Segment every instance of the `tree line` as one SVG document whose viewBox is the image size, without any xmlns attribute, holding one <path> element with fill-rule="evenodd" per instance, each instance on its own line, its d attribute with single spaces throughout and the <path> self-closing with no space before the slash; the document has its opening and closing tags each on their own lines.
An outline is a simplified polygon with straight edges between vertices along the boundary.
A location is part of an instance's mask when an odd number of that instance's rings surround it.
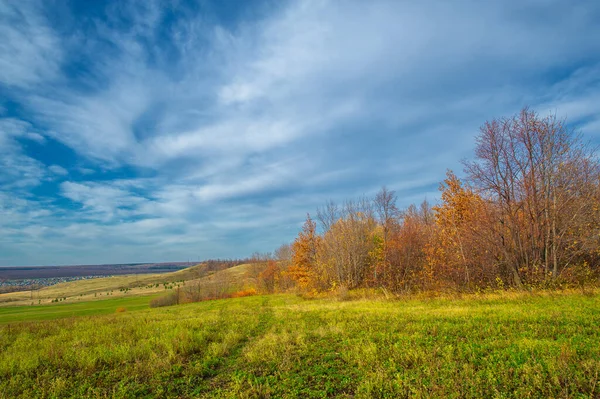
<svg viewBox="0 0 600 399">
<path fill-rule="evenodd" d="M 381 287 L 396 292 L 409 292 L 423 290 L 475 290 L 487 288 L 580 286 L 597 280 L 600 268 L 600 164 L 595 151 L 565 120 L 552 115 L 543 116 L 525 107 L 517 115 L 485 122 L 476 138 L 475 156 L 472 161 L 464 161 L 464 179 L 449 170 L 440 186 L 441 200 L 434 206 L 426 202 L 400 210 L 397 205 L 397 193 L 384 187 L 372 198 L 363 198 L 338 204 L 330 202 L 319 208 L 314 219 L 309 214 L 294 243 L 278 249 L 275 256 L 280 262 L 271 262 L 261 275 L 262 289 L 270 292 L 295 285 L 306 291 L 324 291 L 339 288 Z"/>
</svg>

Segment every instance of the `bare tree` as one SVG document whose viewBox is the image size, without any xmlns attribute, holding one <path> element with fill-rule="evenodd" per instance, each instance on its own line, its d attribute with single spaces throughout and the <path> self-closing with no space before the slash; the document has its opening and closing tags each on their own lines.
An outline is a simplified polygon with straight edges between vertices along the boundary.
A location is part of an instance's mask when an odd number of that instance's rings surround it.
<svg viewBox="0 0 600 399">
<path fill-rule="evenodd" d="M 587 189 L 597 174 L 598 163 L 593 152 L 567 124 L 552 115 L 544 118 L 525 107 L 521 112 L 513 117 L 487 122 L 481 129 L 481 134 L 477 137 L 476 162 L 465 162 L 465 169 L 473 186 L 498 208 L 495 230 L 503 253 L 502 261 L 512 276 L 513 283 L 517 286 L 522 286 L 522 273 L 533 274 L 541 265 L 546 274 L 551 271 L 554 277 L 559 276 L 561 263 L 565 266 L 567 258 L 564 239 L 566 233 L 593 202 L 593 194 Z M 582 194 L 589 197 L 586 201 L 581 201 Z"/>
<path fill-rule="evenodd" d="M 278 261 L 286 264 L 290 262 L 292 258 L 292 249 L 290 244 L 283 244 L 275 250 L 274 255 L 274 259 Z"/>
<path fill-rule="evenodd" d="M 321 225 L 322 231 L 325 232 L 329 230 L 334 223 L 338 220 L 340 216 L 340 212 L 337 205 L 331 200 L 326 203 L 324 207 L 317 208 L 317 218 Z"/>
<path fill-rule="evenodd" d="M 374 201 L 374 207 L 379 223 L 382 227 L 383 233 L 383 251 L 384 265 L 383 270 L 384 276 L 381 276 L 385 281 L 386 278 L 385 273 L 389 266 L 389 246 L 388 244 L 390 232 L 394 225 L 397 221 L 400 214 L 396 204 L 397 200 L 395 192 L 387 189 L 384 185 L 376 195 Z M 377 268 L 374 268 L 374 279 L 377 285 L 379 281 L 379 276 L 377 274 Z"/>
</svg>

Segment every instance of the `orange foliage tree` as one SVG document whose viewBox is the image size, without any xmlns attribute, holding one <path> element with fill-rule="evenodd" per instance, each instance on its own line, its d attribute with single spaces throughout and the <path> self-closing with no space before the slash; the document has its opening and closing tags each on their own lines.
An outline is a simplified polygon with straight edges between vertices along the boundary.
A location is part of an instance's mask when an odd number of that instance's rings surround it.
<svg viewBox="0 0 600 399">
<path fill-rule="evenodd" d="M 316 233 L 316 223 L 312 220 L 309 213 L 300 233 L 292 245 L 292 264 L 288 269 L 288 273 L 301 289 L 307 289 L 313 285 L 317 276 L 317 251 L 322 238 Z"/>
<path fill-rule="evenodd" d="M 440 186 L 441 196 L 441 203 L 433 208 L 436 228 L 429 246 L 428 255 L 428 263 L 432 270 L 432 276 L 437 282 L 438 287 L 443 284 L 458 287 L 479 286 L 489 284 L 496 276 L 493 257 L 494 250 L 490 248 L 489 234 L 486 228 L 488 219 L 487 214 L 488 210 L 486 202 L 472 190 L 466 187 L 452 171 L 448 171 L 446 179 Z"/>
<path fill-rule="evenodd" d="M 259 288 L 263 291 L 267 293 L 272 293 L 277 289 L 276 285 L 280 277 L 281 272 L 277 264 L 274 260 L 269 260 L 266 267 L 258 276 Z"/>
<path fill-rule="evenodd" d="M 462 181 L 450 170 L 441 185 L 441 202 L 432 208 L 425 202 L 419 207 L 412 205 L 400 213 L 396 206 L 396 194 L 384 187 L 370 200 L 350 201 L 340 208 L 332 202 L 317 211 L 323 234 L 317 234 L 316 225 L 309 216 L 293 244 L 290 266 L 284 275 L 290 276 L 300 288 L 324 290 L 342 285 L 348 288 L 365 287 L 384 287 L 397 292 L 425 289 L 440 290 L 444 289 L 473 290 L 478 288 L 511 286 L 520 287 L 564 281 L 568 283 L 600 274 L 600 163 L 596 155 L 566 123 L 552 116 L 542 117 L 526 108 L 513 117 L 493 120 L 484 124 L 476 141 L 475 161 L 465 163 L 466 180 Z"/>
</svg>

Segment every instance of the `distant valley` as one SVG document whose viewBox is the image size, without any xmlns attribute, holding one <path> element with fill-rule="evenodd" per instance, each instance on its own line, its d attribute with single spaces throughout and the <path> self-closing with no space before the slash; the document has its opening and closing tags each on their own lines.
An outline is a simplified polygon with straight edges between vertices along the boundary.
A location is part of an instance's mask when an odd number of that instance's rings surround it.
<svg viewBox="0 0 600 399">
<path fill-rule="evenodd" d="M 164 263 L 151 263 L 117 264 L 84 265 L 64 266 L 35 266 L 13 267 L 0 267 L 0 281 L 7 280 L 64 277 L 97 276 L 136 274 L 161 273 L 180 270 L 193 265 L 188 262 L 166 262 Z"/>
</svg>

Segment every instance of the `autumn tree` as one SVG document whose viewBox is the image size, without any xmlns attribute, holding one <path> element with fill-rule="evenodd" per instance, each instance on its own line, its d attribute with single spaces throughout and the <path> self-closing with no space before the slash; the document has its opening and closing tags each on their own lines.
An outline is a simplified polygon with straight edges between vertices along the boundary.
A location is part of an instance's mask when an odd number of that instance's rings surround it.
<svg viewBox="0 0 600 399">
<path fill-rule="evenodd" d="M 292 259 L 292 246 L 289 244 L 282 244 L 281 246 L 276 249 L 273 255 L 274 255 L 274 259 L 281 263 L 286 267 L 288 266 Z"/>
<path fill-rule="evenodd" d="M 428 255 L 428 261 L 433 273 L 438 280 L 445 280 L 456 288 L 463 287 L 488 285 L 497 277 L 496 264 L 491 247 L 495 244 L 489 234 L 488 227 L 488 204 L 470 188 L 465 187 L 463 183 L 452 171 L 448 171 L 446 179 L 440 184 L 441 198 L 441 203 L 433 207 L 436 228 L 429 246 Z"/>
<path fill-rule="evenodd" d="M 320 258 L 323 272 L 337 285 L 342 285 L 348 288 L 355 288 L 362 285 L 367 275 L 371 250 L 373 246 L 372 233 L 375 226 L 375 222 L 371 215 L 354 209 L 353 203 L 346 211 L 345 217 L 338 220 L 323 236 Z"/>
<path fill-rule="evenodd" d="M 419 207 L 412 205 L 402 211 L 397 209 L 395 192 L 383 187 L 373 198 L 347 202 L 340 207 L 331 201 L 317 211 L 321 234 L 309 216 L 293 246 L 290 274 L 300 286 L 324 290 L 340 285 L 352 288 L 369 286 L 384 287 L 394 291 L 409 291 L 417 289 L 473 289 L 492 286 L 501 287 L 506 285 L 521 287 L 542 284 L 558 285 L 563 281 L 582 281 L 583 276 L 595 276 L 600 270 L 600 165 L 594 152 L 566 122 L 551 115 L 544 118 L 527 108 L 512 117 L 492 120 L 483 125 L 476 139 L 475 160 L 465 162 L 466 179 L 461 180 L 450 171 L 441 185 L 441 201 L 434 208 L 425 202 Z"/>
<path fill-rule="evenodd" d="M 329 230 L 333 225 L 341 217 L 340 212 L 338 205 L 334 202 L 330 200 L 324 206 L 317 209 L 317 218 L 320 222 L 322 231 L 325 232 Z"/>
<path fill-rule="evenodd" d="M 568 231 L 572 231 L 581 215 L 589 212 L 594 203 L 593 196 L 588 188 L 597 184 L 598 162 L 594 154 L 575 132 L 563 120 L 559 120 L 554 116 L 542 117 L 526 108 L 511 118 L 496 119 L 483 125 L 476 140 L 476 161 L 464 163 L 470 181 L 483 197 L 497 206 L 496 219 L 492 225 L 502 253 L 502 263 L 510 273 L 514 285 L 522 286 L 524 277 L 532 276 L 537 269 L 557 277 L 569 257 L 565 239 Z"/>
<path fill-rule="evenodd" d="M 274 257 L 280 270 L 279 274 L 277 276 L 277 289 L 282 291 L 286 291 L 294 286 L 295 284 L 294 280 L 291 275 L 289 269 L 292 264 L 293 249 L 291 244 L 283 244 L 274 251 Z"/>
<path fill-rule="evenodd" d="M 259 289 L 264 292 L 269 293 L 273 293 L 277 289 L 276 285 L 280 277 L 281 271 L 277 264 L 274 260 L 269 260 L 266 267 L 263 271 L 259 273 L 258 277 L 258 281 Z"/>
<path fill-rule="evenodd" d="M 390 263 L 390 271 L 387 277 L 386 285 L 392 290 L 405 292 L 425 288 L 431 280 L 427 267 L 427 255 L 426 250 L 434 228 L 432 209 L 426 200 L 419 206 L 411 205 L 400 213 L 400 221 L 391 232 L 388 242 L 388 259 Z"/>
<path fill-rule="evenodd" d="M 292 264 L 289 268 L 289 274 L 296 282 L 300 288 L 305 289 L 311 287 L 314 283 L 318 276 L 316 272 L 317 264 L 317 252 L 321 239 L 316 232 L 316 223 L 312 220 L 309 213 L 300 233 L 292 245 Z"/>
<path fill-rule="evenodd" d="M 384 185 L 376 195 L 373 202 L 375 211 L 380 228 L 381 234 L 374 237 L 377 252 L 380 248 L 380 253 L 376 253 L 374 257 L 376 264 L 374 268 L 374 280 L 377 285 L 380 279 L 386 280 L 386 275 L 390 268 L 390 247 L 389 243 L 391 234 L 393 230 L 397 225 L 400 214 L 396 204 L 397 197 L 395 192 L 387 189 Z"/>
</svg>

